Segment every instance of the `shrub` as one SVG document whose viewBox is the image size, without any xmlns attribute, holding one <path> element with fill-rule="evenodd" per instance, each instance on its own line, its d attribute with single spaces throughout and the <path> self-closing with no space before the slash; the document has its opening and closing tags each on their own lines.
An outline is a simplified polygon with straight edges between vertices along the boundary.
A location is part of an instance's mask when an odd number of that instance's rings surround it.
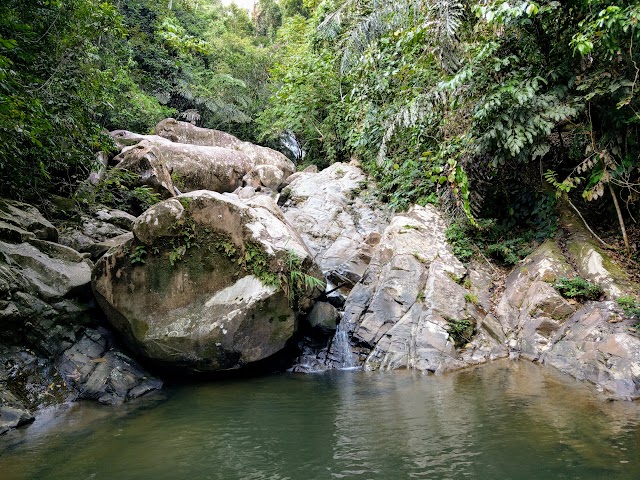
<svg viewBox="0 0 640 480">
<path fill-rule="evenodd" d="M 475 322 L 470 319 L 467 318 L 463 319 L 448 319 L 448 331 L 450 340 L 454 342 L 456 348 L 460 348 L 470 342 L 475 332 Z"/>
<path fill-rule="evenodd" d="M 601 287 L 586 280 L 578 276 L 575 277 L 570 279 L 565 277 L 560 278 L 552 285 L 563 297 L 568 298 L 575 299 L 579 301 L 596 300 L 604 293 Z"/>
</svg>

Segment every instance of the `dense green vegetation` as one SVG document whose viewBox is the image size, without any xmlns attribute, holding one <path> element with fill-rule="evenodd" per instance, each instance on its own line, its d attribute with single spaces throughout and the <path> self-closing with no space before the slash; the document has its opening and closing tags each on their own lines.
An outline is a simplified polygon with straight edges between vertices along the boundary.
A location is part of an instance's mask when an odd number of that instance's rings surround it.
<svg viewBox="0 0 640 480">
<path fill-rule="evenodd" d="M 440 202 L 459 216 L 465 229 L 481 227 L 481 237 L 492 239 L 493 251 L 509 263 L 530 238 L 553 234 L 555 227 L 553 209 L 557 198 L 568 199 L 583 210 L 596 211 L 604 217 L 619 218 L 621 227 L 636 215 L 638 194 L 638 82 L 640 1 L 571 0 L 559 1 L 486 0 L 482 1 L 409 0 L 382 2 L 375 0 L 351 0 L 316 4 L 310 19 L 292 18 L 279 32 L 279 41 L 285 46 L 272 72 L 274 94 L 261 118 L 265 135 L 286 131 L 293 131 L 317 163 L 356 156 L 378 180 L 382 194 L 393 207 L 403 208 L 412 203 Z"/>
<path fill-rule="evenodd" d="M 256 133 L 250 125 L 253 117 L 262 109 L 267 97 L 267 70 L 270 54 L 263 41 L 257 37 L 247 11 L 234 7 L 225 8 L 216 0 L 111 0 L 8 0 L 0 5 L 0 173 L 5 180 L 0 187 L 2 196 L 29 197 L 52 188 L 64 191 L 86 176 L 96 150 L 111 148 L 103 129 L 127 129 L 147 134 L 159 120 L 172 115 L 210 127 L 216 127 L 253 139 Z"/>
<path fill-rule="evenodd" d="M 381 197 L 398 210 L 415 203 L 439 203 L 457 219 L 457 236 L 476 238 L 486 253 L 506 263 L 515 263 L 531 242 L 555 233 L 555 203 L 567 202 L 601 227 L 616 227 L 626 240 L 625 227 L 637 218 L 640 195 L 639 145 L 640 1 L 636 0 L 457 0 L 322 0 L 260 0 L 251 15 L 236 7 L 223 7 L 218 0 L 8 0 L 0 6 L 0 171 L 4 177 L 1 195 L 23 196 L 73 184 L 75 175 L 83 178 L 94 151 L 110 147 L 101 129 L 125 128 L 147 133 L 160 118 L 171 115 L 208 127 L 224 129 L 245 139 L 278 145 L 283 134 L 298 142 L 305 155 L 301 162 L 322 165 L 357 158 L 378 183 Z"/>
<path fill-rule="evenodd" d="M 586 280 L 581 277 L 577 276 L 572 278 L 562 277 L 553 283 L 553 286 L 563 297 L 573 299 L 580 301 L 597 300 L 602 296 L 603 291 L 601 287 Z"/>
</svg>

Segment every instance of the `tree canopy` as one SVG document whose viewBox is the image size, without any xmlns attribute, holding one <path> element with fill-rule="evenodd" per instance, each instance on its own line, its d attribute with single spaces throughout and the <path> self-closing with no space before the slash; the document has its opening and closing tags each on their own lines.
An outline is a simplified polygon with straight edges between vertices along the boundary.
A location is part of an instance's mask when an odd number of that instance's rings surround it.
<svg viewBox="0 0 640 480">
<path fill-rule="evenodd" d="M 553 207 L 559 197 L 577 209 L 615 218 L 621 230 L 637 218 L 640 195 L 639 144 L 640 0 L 397 0 L 260 0 L 251 13 L 234 6 L 225 7 L 217 0 L 7 0 L 0 5 L 0 171 L 6 180 L 1 187 L 3 195 L 22 196 L 73 184 L 74 175 L 84 175 L 96 150 L 110 148 L 102 130 L 120 128 L 148 132 L 158 120 L 169 115 L 208 127 L 223 129 L 248 140 L 280 145 L 283 137 L 298 141 L 306 163 L 322 165 L 357 158 L 378 183 L 381 197 L 397 210 L 416 203 L 438 202 L 473 228 L 493 230 L 498 238 L 523 227 L 541 237 L 554 232 Z"/>
</svg>

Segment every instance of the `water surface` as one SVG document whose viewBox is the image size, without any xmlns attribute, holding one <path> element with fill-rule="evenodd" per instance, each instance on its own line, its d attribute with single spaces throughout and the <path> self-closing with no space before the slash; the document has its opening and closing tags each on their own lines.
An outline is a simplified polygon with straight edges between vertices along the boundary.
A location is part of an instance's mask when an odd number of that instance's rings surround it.
<svg viewBox="0 0 640 480">
<path fill-rule="evenodd" d="M 163 398 L 149 399 L 122 407 L 106 407 L 85 403 L 43 413 L 31 427 L 0 436 L 0 476 L 1 480 L 88 479 L 111 480 L 253 479 L 285 480 L 332 479 L 402 479 L 409 478 L 448 479 L 640 479 L 640 404 L 602 401 L 593 389 L 549 369 L 526 362 L 503 362 L 439 377 L 402 372 L 335 371 L 312 375 L 290 374 L 170 388 Z"/>
</svg>

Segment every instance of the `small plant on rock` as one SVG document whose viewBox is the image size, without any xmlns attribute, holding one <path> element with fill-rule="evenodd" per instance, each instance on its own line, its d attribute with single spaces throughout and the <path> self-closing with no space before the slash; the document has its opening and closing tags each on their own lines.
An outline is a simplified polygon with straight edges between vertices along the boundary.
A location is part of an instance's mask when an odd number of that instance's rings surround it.
<svg viewBox="0 0 640 480">
<path fill-rule="evenodd" d="M 564 297 L 581 301 L 596 300 L 600 298 L 603 293 L 603 291 L 601 287 L 586 280 L 581 277 L 577 276 L 570 279 L 566 277 L 562 277 L 551 285 Z"/>
<path fill-rule="evenodd" d="M 617 302 L 627 316 L 635 320 L 636 324 L 632 328 L 636 330 L 640 330 L 640 302 L 634 297 L 630 295 L 626 295 L 628 296 L 623 296 L 617 299 Z"/>
<path fill-rule="evenodd" d="M 475 322 L 470 319 L 467 318 L 463 319 L 448 319 L 448 331 L 450 340 L 454 342 L 456 348 L 460 348 L 471 341 L 475 331 Z"/>
<path fill-rule="evenodd" d="M 445 232 L 446 238 L 452 248 L 454 254 L 461 262 L 466 263 L 472 259 L 475 253 L 475 247 L 468 233 L 464 227 L 457 223 L 453 223 Z"/>
<path fill-rule="evenodd" d="M 146 256 L 147 252 L 145 246 L 141 245 L 137 245 L 129 255 L 132 264 L 136 264 L 137 263 L 142 264 L 146 263 L 144 257 Z"/>
</svg>

